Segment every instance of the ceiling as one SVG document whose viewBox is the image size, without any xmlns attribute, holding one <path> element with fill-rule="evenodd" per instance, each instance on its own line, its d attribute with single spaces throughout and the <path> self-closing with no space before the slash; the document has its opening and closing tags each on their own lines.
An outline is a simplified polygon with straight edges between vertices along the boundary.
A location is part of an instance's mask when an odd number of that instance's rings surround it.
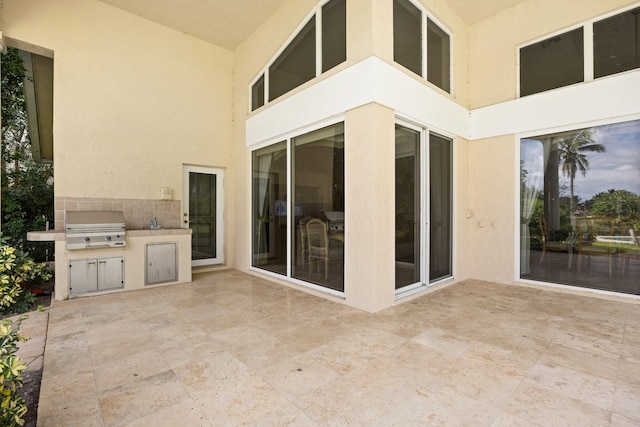
<svg viewBox="0 0 640 427">
<path fill-rule="evenodd" d="M 105 3 L 227 49 L 234 50 L 240 44 L 258 27 L 279 8 L 290 0 L 100 0 Z M 526 0 L 445 0 L 467 24 L 472 24 L 494 15 L 502 10 L 509 8 Z"/>
</svg>

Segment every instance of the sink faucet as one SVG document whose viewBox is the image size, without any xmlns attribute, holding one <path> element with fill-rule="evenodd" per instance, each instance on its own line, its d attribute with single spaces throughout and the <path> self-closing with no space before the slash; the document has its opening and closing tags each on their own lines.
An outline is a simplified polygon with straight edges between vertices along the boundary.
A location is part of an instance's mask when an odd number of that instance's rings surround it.
<svg viewBox="0 0 640 427">
<path fill-rule="evenodd" d="M 158 229 L 161 227 L 158 224 L 158 222 L 157 217 L 154 217 L 154 219 L 150 221 L 150 229 Z"/>
</svg>

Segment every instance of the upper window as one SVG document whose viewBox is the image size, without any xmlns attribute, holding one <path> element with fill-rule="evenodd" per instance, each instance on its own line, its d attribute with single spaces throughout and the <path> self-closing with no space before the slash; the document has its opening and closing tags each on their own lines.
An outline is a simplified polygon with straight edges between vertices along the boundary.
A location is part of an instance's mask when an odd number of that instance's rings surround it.
<svg viewBox="0 0 640 427">
<path fill-rule="evenodd" d="M 436 25 L 431 19 L 427 19 L 427 80 L 449 93 L 450 91 L 450 40 L 449 35 Z"/>
<path fill-rule="evenodd" d="M 315 77 L 316 73 L 315 64 L 315 17 L 313 17 L 303 28 L 286 48 L 272 64 L 269 68 L 269 94 L 268 99 L 272 100 L 282 95 L 308 81 Z"/>
<path fill-rule="evenodd" d="M 322 8 L 322 72 L 325 72 L 341 63 L 346 61 L 346 0 L 335 0 L 325 4 Z"/>
<path fill-rule="evenodd" d="M 520 97 L 599 78 L 634 69 L 640 68 L 640 7 L 603 19 L 589 21 L 575 29 L 520 48 L 519 53 Z M 593 52 L 593 61 L 588 60 Z"/>
<path fill-rule="evenodd" d="M 418 75 L 422 76 L 422 17 L 421 11 L 408 0 L 394 0 L 393 9 L 394 31 L 394 61 Z"/>
<path fill-rule="evenodd" d="M 593 27 L 594 45 L 594 78 L 606 76 L 640 67 L 640 7 L 594 23 Z"/>
<path fill-rule="evenodd" d="M 524 96 L 584 81 L 584 61 L 583 28 L 579 28 L 525 47 L 520 50 L 520 95 Z"/>
<path fill-rule="evenodd" d="M 322 72 L 327 71 L 339 64 L 346 61 L 346 0 L 328 0 L 311 18 L 274 60 L 269 65 L 266 71 L 255 80 L 251 87 L 251 107 L 252 111 L 281 96 L 312 79 Z M 316 29 L 319 25 L 322 36 L 317 40 Z"/>
<path fill-rule="evenodd" d="M 394 0 L 393 4 L 394 42 L 394 61 L 416 74 L 426 78 L 429 82 L 450 93 L 450 35 L 430 19 L 423 19 L 423 12 L 409 0 Z M 424 36 L 426 32 L 426 56 L 425 53 Z M 426 57 L 426 63 L 422 59 Z"/>
</svg>

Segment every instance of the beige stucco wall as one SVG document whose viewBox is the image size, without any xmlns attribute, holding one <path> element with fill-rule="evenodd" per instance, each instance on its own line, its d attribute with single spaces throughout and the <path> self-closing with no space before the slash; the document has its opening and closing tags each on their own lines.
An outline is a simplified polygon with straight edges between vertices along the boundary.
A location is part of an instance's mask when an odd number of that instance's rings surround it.
<svg viewBox="0 0 640 427">
<path fill-rule="evenodd" d="M 518 46 L 583 22 L 587 20 L 637 2 L 637 0 L 560 0 L 527 0 L 492 17 L 470 26 L 469 74 L 470 78 L 469 105 L 472 109 L 510 100 L 516 98 L 517 74 L 516 62 Z"/>
<path fill-rule="evenodd" d="M 377 104 L 369 104 L 347 112 L 345 134 L 345 294 L 347 304 L 367 311 L 374 312 L 392 305 L 394 298 L 395 270 L 395 210 L 393 209 L 395 197 L 395 112 L 390 108 Z"/>
<path fill-rule="evenodd" d="M 515 278 L 516 246 L 516 171 L 516 145 L 514 136 L 507 136 L 473 141 L 468 144 L 469 160 L 466 177 L 462 173 L 458 178 L 467 180 L 468 189 L 467 202 L 467 209 L 471 211 L 472 218 L 467 219 L 466 229 L 470 235 L 463 250 L 465 254 L 465 268 L 470 277 L 502 283 L 513 283 Z"/>
<path fill-rule="evenodd" d="M 232 75 L 233 53 L 94 0 L 2 0 L 2 33 L 20 48 L 24 42 L 49 49 L 54 52 L 54 120 L 55 192 L 57 196 L 148 199 L 160 199 L 160 187 L 172 187 L 174 199 L 180 199 L 182 192 L 182 164 L 228 167 L 231 161 L 229 146 L 231 135 Z"/>
</svg>

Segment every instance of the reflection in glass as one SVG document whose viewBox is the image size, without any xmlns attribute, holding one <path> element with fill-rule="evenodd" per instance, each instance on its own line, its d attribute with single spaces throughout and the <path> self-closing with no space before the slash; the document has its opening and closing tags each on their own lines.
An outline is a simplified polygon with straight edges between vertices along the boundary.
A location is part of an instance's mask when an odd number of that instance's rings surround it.
<svg viewBox="0 0 640 427">
<path fill-rule="evenodd" d="M 520 95 L 524 96 L 573 84 L 584 81 L 584 52 L 583 27 L 558 35 L 520 49 Z"/>
<path fill-rule="evenodd" d="M 408 285 L 420 282 L 420 149 L 420 132 L 402 126 L 396 125 L 395 135 L 395 288 L 399 289 Z"/>
<path fill-rule="evenodd" d="M 640 293 L 640 249 L 637 238 L 640 227 L 640 120 L 632 121 L 522 139 L 520 145 L 520 205 L 521 229 L 520 278 L 628 293 Z"/>
<path fill-rule="evenodd" d="M 287 274 L 287 172 L 286 141 L 253 152 L 252 161 L 252 221 L 253 225 L 252 266 L 285 275 Z"/>
<path fill-rule="evenodd" d="M 296 278 L 339 291 L 344 291 L 344 124 L 340 123 L 292 139 L 293 190 L 292 210 L 294 217 L 292 224 L 292 276 Z"/>
</svg>

